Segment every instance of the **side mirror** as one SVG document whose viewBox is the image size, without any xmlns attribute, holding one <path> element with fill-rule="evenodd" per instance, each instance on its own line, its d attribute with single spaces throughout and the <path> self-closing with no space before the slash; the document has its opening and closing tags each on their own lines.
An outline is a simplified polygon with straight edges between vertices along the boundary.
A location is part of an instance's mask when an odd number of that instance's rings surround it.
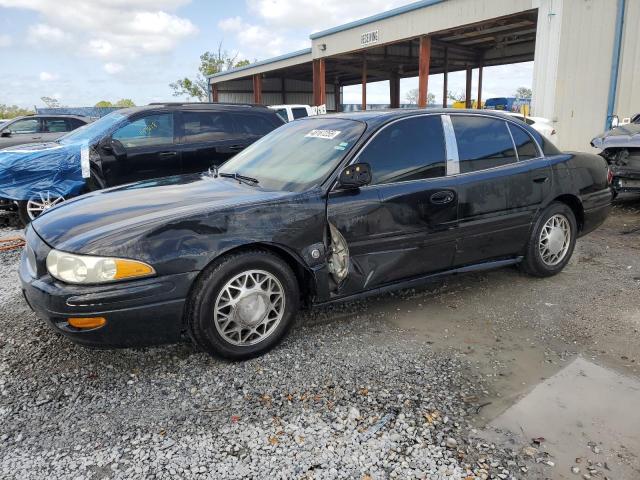
<svg viewBox="0 0 640 480">
<path fill-rule="evenodd" d="M 4 130 L 3 132 L 2 130 L 1 137 L 10 137 L 12 132 L 9 130 Z"/>
<path fill-rule="evenodd" d="M 99 148 L 108 153 L 112 153 L 113 149 L 110 137 L 106 137 L 102 139 L 101 139 L 98 144 Z"/>
<path fill-rule="evenodd" d="M 98 144 L 99 148 L 105 152 L 113 155 L 119 157 L 126 155 L 126 151 L 124 147 L 121 142 L 110 137 L 104 137 Z"/>
<path fill-rule="evenodd" d="M 362 187 L 368 185 L 372 180 L 370 164 L 366 163 L 355 163 L 357 164 L 350 165 L 344 168 L 340 173 L 338 179 L 338 184 L 340 188 L 347 189 L 353 189 Z"/>
</svg>

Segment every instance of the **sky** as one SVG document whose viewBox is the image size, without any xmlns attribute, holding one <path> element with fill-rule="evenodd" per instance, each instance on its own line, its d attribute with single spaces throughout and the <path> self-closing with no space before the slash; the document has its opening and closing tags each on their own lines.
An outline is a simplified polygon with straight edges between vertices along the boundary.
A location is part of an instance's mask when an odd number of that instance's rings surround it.
<svg viewBox="0 0 640 480">
<path fill-rule="evenodd" d="M 231 54 L 254 61 L 309 47 L 311 33 L 413 2 L 408 0 L 225 0 L 0 0 L 0 103 L 25 107 L 44 106 L 40 98 L 44 96 L 55 97 L 65 106 L 91 106 L 101 100 L 115 101 L 122 98 L 129 98 L 139 105 L 153 102 L 175 100 L 168 84 L 180 78 L 195 76 L 202 52 L 216 49 L 220 43 Z M 515 65 L 484 68 L 483 97 L 512 95 L 519 86 L 531 87 L 533 64 L 529 62 Z M 381 82 L 367 86 L 368 103 L 389 103 L 388 82 Z M 429 82 L 429 91 L 436 95 L 436 103 L 442 100 L 442 75 L 432 75 Z M 464 91 L 464 71 L 449 75 L 450 91 Z M 344 89 L 344 103 L 360 103 L 360 86 Z M 417 87 L 417 77 L 401 81 L 401 97 L 404 103 L 407 91 Z"/>
</svg>

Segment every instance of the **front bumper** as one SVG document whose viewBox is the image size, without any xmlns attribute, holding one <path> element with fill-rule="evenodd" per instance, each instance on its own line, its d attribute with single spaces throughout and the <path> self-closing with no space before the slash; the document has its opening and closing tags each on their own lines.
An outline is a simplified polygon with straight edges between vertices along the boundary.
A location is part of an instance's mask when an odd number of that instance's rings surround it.
<svg viewBox="0 0 640 480">
<path fill-rule="evenodd" d="M 79 344 L 96 347 L 123 347 L 142 346 L 176 342 L 180 339 L 183 328 L 183 311 L 188 292 L 198 272 L 191 272 L 108 285 L 81 286 L 64 284 L 45 274 L 38 278 L 28 264 L 27 254 L 23 253 L 20 263 L 19 274 L 25 299 L 37 316 L 47 321 L 52 328 Z M 66 320 L 71 317 L 106 317 L 106 324 L 98 328 L 84 330 L 70 326 Z"/>
</svg>

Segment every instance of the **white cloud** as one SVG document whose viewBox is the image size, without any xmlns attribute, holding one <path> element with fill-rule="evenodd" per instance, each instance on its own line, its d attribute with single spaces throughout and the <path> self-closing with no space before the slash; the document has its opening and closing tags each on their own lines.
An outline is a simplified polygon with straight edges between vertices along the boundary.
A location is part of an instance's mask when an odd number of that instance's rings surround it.
<svg viewBox="0 0 640 480">
<path fill-rule="evenodd" d="M 13 42 L 12 37 L 6 34 L 0 34 L 0 48 L 11 46 Z"/>
<path fill-rule="evenodd" d="M 386 11 L 396 7 L 414 2 L 416 0 L 325 0 L 321 1 L 313 0 L 246 0 L 249 10 L 263 19 L 267 23 L 277 26 L 291 28 L 302 28 L 311 31 L 315 31 L 331 27 Z"/>
<path fill-rule="evenodd" d="M 285 40 L 282 36 L 275 34 L 272 30 L 262 26 L 247 23 L 240 17 L 231 17 L 219 21 L 218 26 L 221 30 L 235 34 L 237 44 L 243 51 L 243 55 L 252 58 L 263 58 L 282 54 L 287 49 Z"/>
<path fill-rule="evenodd" d="M 93 0 L 89 2 L 85 0 L 0 0 L 0 6 L 29 9 L 39 13 L 44 21 L 28 28 L 28 39 L 31 44 L 45 45 L 67 42 L 72 38 L 74 49 L 90 56 L 113 60 L 125 58 L 134 58 L 144 54 L 157 54 L 171 51 L 181 40 L 197 32 L 197 27 L 189 20 L 169 12 L 187 2 L 187 0 Z"/>
<path fill-rule="evenodd" d="M 109 74 L 113 75 L 119 73 L 123 71 L 124 67 L 122 64 L 111 62 L 104 64 L 103 69 Z"/>
<path fill-rule="evenodd" d="M 40 81 L 45 82 L 53 81 L 58 79 L 59 75 L 57 74 L 44 71 L 40 72 L 39 77 Z"/>
<path fill-rule="evenodd" d="M 46 24 L 37 24 L 29 27 L 27 34 L 27 42 L 34 45 L 42 45 L 47 46 L 53 44 L 58 44 L 66 42 L 72 39 L 70 35 L 59 28 Z"/>
</svg>

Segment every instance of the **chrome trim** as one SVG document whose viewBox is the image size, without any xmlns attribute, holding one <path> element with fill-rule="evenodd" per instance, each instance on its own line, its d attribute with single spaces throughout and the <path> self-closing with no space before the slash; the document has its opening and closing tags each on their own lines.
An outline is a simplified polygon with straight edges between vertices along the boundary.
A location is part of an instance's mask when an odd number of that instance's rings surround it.
<svg viewBox="0 0 640 480">
<path fill-rule="evenodd" d="M 457 141 L 451 119 L 448 114 L 443 114 L 441 117 L 445 142 L 446 154 L 446 172 L 447 176 L 455 175 L 460 173 L 459 157 L 457 145 Z"/>
<path fill-rule="evenodd" d="M 511 134 L 515 149 L 517 154 L 517 146 L 515 145 L 515 141 L 512 134 L 510 124 L 514 125 L 514 128 L 518 128 L 531 138 L 536 148 L 538 155 L 536 158 L 545 158 L 544 152 L 534 136 L 529 133 L 526 129 L 519 125 L 515 122 L 506 121 L 507 125 L 508 125 L 510 134 Z M 519 161 L 519 154 L 518 159 Z"/>
<path fill-rule="evenodd" d="M 512 142 L 513 149 L 516 157 L 516 163 L 520 161 L 519 156 L 513 135 L 511 129 L 511 128 L 507 122 L 506 121 L 504 122 Z"/>
</svg>

